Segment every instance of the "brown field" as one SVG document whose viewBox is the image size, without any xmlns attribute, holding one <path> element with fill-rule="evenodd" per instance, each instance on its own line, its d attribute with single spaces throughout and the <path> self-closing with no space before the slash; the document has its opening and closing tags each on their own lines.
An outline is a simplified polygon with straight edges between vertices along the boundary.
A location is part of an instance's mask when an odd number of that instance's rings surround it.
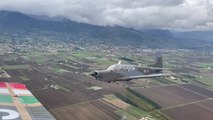
<svg viewBox="0 0 213 120">
<path fill-rule="evenodd" d="M 106 99 L 102 99 L 108 102 L 109 103 L 113 104 L 113 105 L 118 107 L 119 108 L 125 109 L 130 105 L 125 102 L 117 98 L 114 99 L 110 100 Z"/>
<path fill-rule="evenodd" d="M 144 89 L 138 88 L 134 88 L 134 90 L 148 98 L 159 105 L 164 108 L 165 107 L 175 106 L 176 105 L 188 103 L 203 100 L 207 98 L 205 97 L 190 91 L 185 90 L 177 86 L 173 85 L 174 86 L 169 86 L 155 87 Z"/>
<path fill-rule="evenodd" d="M 183 84 L 179 85 L 175 85 L 156 87 L 144 89 L 138 88 L 134 88 L 137 92 L 145 96 L 158 104 L 163 107 L 161 111 L 170 117 L 175 120 L 204 120 L 202 119 L 208 120 L 212 120 L 213 116 L 213 112 L 212 107 L 213 109 L 213 103 L 212 99 L 213 95 L 213 91 L 204 88 L 191 84 Z"/>
<path fill-rule="evenodd" d="M 30 79 L 30 81 L 28 81 L 24 82 L 26 81 L 22 82 L 27 85 L 28 89 L 31 91 L 42 89 L 44 89 L 51 85 L 52 84 L 53 84 L 55 83 L 51 81 L 47 81 L 43 80 L 45 78 L 39 78 L 38 76 L 38 79 Z"/>
<path fill-rule="evenodd" d="M 33 79 L 33 77 L 42 76 L 47 76 L 47 75 L 38 71 L 34 70 L 18 70 L 18 71 L 26 76 L 32 77 Z"/>
<path fill-rule="evenodd" d="M 42 103 L 49 109 L 60 107 L 68 105 L 75 104 L 87 101 L 92 100 L 98 99 L 104 97 L 102 96 L 108 94 L 112 93 L 112 91 L 106 90 L 100 90 L 96 91 L 92 90 L 87 90 L 85 86 L 82 84 L 70 84 L 67 86 L 63 86 L 69 91 L 65 91 L 61 89 L 55 90 L 51 88 L 46 89 L 42 90 L 37 90 L 33 91 L 32 89 L 32 92 L 40 101 Z M 61 102 L 62 101 L 64 102 Z"/>
<path fill-rule="evenodd" d="M 71 92 L 73 93 L 68 93 L 62 90 L 55 90 L 51 88 L 47 89 L 41 90 L 33 92 L 32 92 L 35 97 L 36 95 L 36 99 L 37 97 L 41 103 L 48 109 L 54 109 L 52 108 L 62 107 L 68 105 L 84 102 L 89 100 L 89 98 L 83 94 L 82 95 L 79 91 Z"/>
<path fill-rule="evenodd" d="M 213 91 L 200 87 L 195 85 L 189 84 L 184 84 L 182 85 L 178 85 L 181 87 L 185 88 L 189 90 L 191 90 L 195 92 L 203 95 L 207 97 L 212 98 L 213 96 Z"/>
<path fill-rule="evenodd" d="M 69 73 L 65 73 L 61 74 L 55 73 L 48 68 L 52 64 L 46 65 L 37 65 L 30 62 L 31 69 L 25 69 L 7 70 L 12 77 L 7 79 L 1 78 L 2 81 L 6 81 L 21 82 L 27 85 L 28 88 L 32 93 L 43 105 L 46 108 L 55 116 L 57 120 L 105 120 L 118 120 L 119 116 L 113 112 L 119 109 L 112 104 L 101 99 L 105 95 L 112 94 L 116 92 L 124 90 L 126 83 L 116 84 L 109 84 L 104 82 L 98 81 L 91 77 L 85 75 Z M 99 90 L 87 89 L 92 87 L 97 86 L 103 88 Z M 53 84 L 59 86 L 59 89 L 50 88 Z M 3 61 L 0 61 L 1 65 L 10 64 Z M 25 81 L 20 78 L 25 77 L 29 79 Z M 83 66 L 86 67 L 88 66 Z M 116 101 L 119 102 L 121 101 Z"/>
<path fill-rule="evenodd" d="M 116 111 L 117 108 L 109 104 L 108 104 L 101 100 L 95 100 L 97 101 L 88 102 L 72 106 L 68 106 L 61 108 L 50 110 L 50 111 L 54 116 L 56 119 L 65 120 L 119 120 L 119 118 L 121 118 L 112 111 Z"/>
<path fill-rule="evenodd" d="M 19 71 L 22 75 L 23 76 L 27 77 L 27 78 L 31 80 L 27 81 L 22 81 L 18 80 L 21 82 L 22 82 L 27 85 L 28 89 L 33 91 L 34 90 L 46 88 L 51 85 L 55 83 L 54 81 L 50 80 L 44 80 L 48 77 L 52 75 L 42 73 L 35 70 L 19 70 Z"/>
<path fill-rule="evenodd" d="M 162 110 L 162 112 L 166 114 L 175 120 L 212 120 L 213 116 L 213 109 L 212 111 L 213 105 L 213 101 L 211 100 L 206 100 L 208 101 L 198 102 L 200 103 L 191 104 L 179 107 L 171 108 L 173 109 Z"/>
<path fill-rule="evenodd" d="M 20 72 L 18 71 L 20 70 L 6 70 L 6 71 L 9 75 L 19 77 L 17 76 L 22 76 L 24 75 Z"/>
<path fill-rule="evenodd" d="M 60 75 L 59 74 L 49 73 L 45 76 L 42 72 L 41 75 L 36 76 L 25 73 L 27 75 L 29 75 L 31 80 L 29 81 L 24 82 L 31 90 L 35 97 L 37 97 L 44 106 L 48 109 L 53 109 L 66 106 L 80 103 L 98 99 L 102 98 L 104 95 L 114 93 L 114 89 L 111 89 L 111 87 L 106 87 L 111 85 L 110 84 L 106 85 L 106 83 L 100 82 L 83 75 L 77 74 L 71 74 L 73 73 Z M 98 86 L 103 87 L 105 88 L 96 91 L 94 90 L 90 90 L 86 88 L 96 85 L 96 87 L 98 82 Z M 61 88 L 56 90 L 52 88 L 50 88 L 50 85 L 60 85 Z M 51 76 L 50 80 L 43 80 L 45 79 L 43 78 L 47 76 Z"/>
</svg>

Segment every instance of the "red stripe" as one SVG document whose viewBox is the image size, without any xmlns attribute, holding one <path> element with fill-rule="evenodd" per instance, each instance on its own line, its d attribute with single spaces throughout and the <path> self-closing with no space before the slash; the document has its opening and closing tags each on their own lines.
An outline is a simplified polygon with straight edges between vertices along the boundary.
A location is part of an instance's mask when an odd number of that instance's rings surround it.
<svg viewBox="0 0 213 120">
<path fill-rule="evenodd" d="M 0 87 L 2 87 L 6 88 L 6 84 L 4 82 L 0 82 Z"/>
<path fill-rule="evenodd" d="M 20 83 L 10 83 L 10 86 L 15 89 L 27 89 L 25 85 Z"/>
</svg>

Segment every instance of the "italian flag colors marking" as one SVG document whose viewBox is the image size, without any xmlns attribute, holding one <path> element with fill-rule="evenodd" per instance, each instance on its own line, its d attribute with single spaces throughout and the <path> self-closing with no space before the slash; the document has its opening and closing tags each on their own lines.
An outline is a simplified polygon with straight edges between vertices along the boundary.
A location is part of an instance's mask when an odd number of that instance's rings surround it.
<svg viewBox="0 0 213 120">
<path fill-rule="evenodd" d="M 1 115 L 3 115 L 2 119 L 5 120 L 13 119 L 16 120 L 55 120 L 54 118 L 42 105 L 31 93 L 24 84 L 18 83 L 12 83 L 4 82 L 0 82 L 0 120 L 1 120 Z"/>
<path fill-rule="evenodd" d="M 26 85 L 19 83 L 10 83 L 0 82 L 0 104 L 3 103 L 11 103 L 12 105 L 13 101 L 12 97 L 17 97 L 19 100 L 23 105 L 27 105 L 40 104 L 40 103 L 31 93 L 27 88 Z M 12 90 L 13 96 L 11 93 Z"/>
<path fill-rule="evenodd" d="M 4 82 L 0 82 L 0 88 L 6 88 L 6 84 Z"/>
<path fill-rule="evenodd" d="M 24 90 L 28 90 L 26 87 L 26 85 L 19 83 L 10 83 L 9 86 L 10 84 L 11 88 L 15 89 Z"/>
<path fill-rule="evenodd" d="M 30 91 L 28 90 L 24 84 L 18 83 L 11 83 L 9 84 L 12 89 L 17 96 L 28 95 L 32 95 Z"/>
<path fill-rule="evenodd" d="M 40 102 L 33 96 L 22 96 L 18 98 L 23 102 L 21 103 L 28 104 L 34 104 Z"/>
<path fill-rule="evenodd" d="M 9 95 L 4 95 L 0 94 L 0 103 L 13 103 L 12 97 Z"/>
</svg>

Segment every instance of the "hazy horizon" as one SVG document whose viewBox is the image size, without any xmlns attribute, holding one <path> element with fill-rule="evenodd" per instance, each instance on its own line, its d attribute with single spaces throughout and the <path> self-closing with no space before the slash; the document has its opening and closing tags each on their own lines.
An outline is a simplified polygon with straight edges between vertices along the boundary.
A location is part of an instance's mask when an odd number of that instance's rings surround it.
<svg viewBox="0 0 213 120">
<path fill-rule="evenodd" d="M 21 0 L 17 1 L 9 0 L 2 0 L 0 4 L 0 10 L 4 10 L 20 12 L 26 14 L 52 17 L 56 17 L 60 16 L 77 22 L 86 23 L 94 25 L 109 26 L 119 26 L 140 29 L 165 29 L 182 31 L 201 30 L 213 30 L 213 2 L 210 0 L 202 0 L 204 1 L 196 0 L 158 0 L 110 0 L 106 1 L 100 0 L 95 0 L 91 1 L 87 0 L 48 0 L 44 1 L 38 0 Z"/>
</svg>

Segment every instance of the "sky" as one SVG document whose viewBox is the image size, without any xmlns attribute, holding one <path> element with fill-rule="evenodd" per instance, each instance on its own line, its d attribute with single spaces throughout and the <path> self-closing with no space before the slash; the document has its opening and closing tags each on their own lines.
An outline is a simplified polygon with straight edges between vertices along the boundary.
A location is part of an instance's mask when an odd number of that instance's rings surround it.
<svg viewBox="0 0 213 120">
<path fill-rule="evenodd" d="M 213 30 L 213 0 L 0 0 L 0 10 L 5 10 L 21 12 L 26 14 L 47 16 L 52 17 L 64 17 L 74 21 L 92 24 L 94 25 L 111 26 L 120 26 L 133 28 L 140 29 L 160 29 L 183 30 Z"/>
</svg>

